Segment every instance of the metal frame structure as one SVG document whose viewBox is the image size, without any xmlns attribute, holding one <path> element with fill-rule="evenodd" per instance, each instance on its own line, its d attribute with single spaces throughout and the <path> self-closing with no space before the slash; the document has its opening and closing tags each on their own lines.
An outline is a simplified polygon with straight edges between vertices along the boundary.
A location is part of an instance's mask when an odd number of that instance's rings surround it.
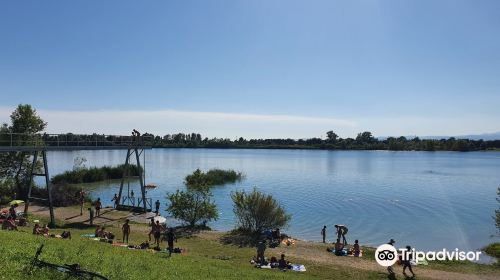
<svg viewBox="0 0 500 280">
<path fill-rule="evenodd" d="M 131 155 L 135 152 L 137 162 L 140 172 L 140 179 L 143 207 L 145 212 L 147 207 L 145 192 L 144 178 L 140 163 L 140 155 L 145 153 L 145 149 L 151 149 L 153 142 L 153 136 L 131 136 L 109 135 L 99 135 L 95 134 L 91 135 L 61 134 L 33 134 L 11 133 L 0 133 L 0 152 L 20 152 L 29 153 L 33 156 L 28 185 L 28 194 L 25 205 L 25 213 L 28 213 L 30 200 L 37 200 L 48 201 L 50 216 L 50 222 L 51 226 L 55 226 L 55 219 L 54 214 L 50 179 L 48 169 L 47 151 L 74 150 L 99 150 L 122 149 L 127 149 L 127 155 L 125 163 L 128 167 Z M 32 185 L 34 176 L 38 176 L 45 177 L 45 181 L 47 193 L 47 198 L 40 198 L 32 197 Z M 35 167 L 40 154 L 43 159 L 44 173 L 36 173 Z M 120 190 L 120 199 L 122 191 L 124 179 L 122 179 Z"/>
<path fill-rule="evenodd" d="M 125 166 L 123 174 L 120 185 L 120 188 L 118 196 L 118 200 L 117 209 L 125 209 L 130 210 L 148 212 L 148 203 L 149 205 L 149 211 L 152 206 L 150 201 L 149 204 L 146 197 L 145 180 L 144 175 L 146 170 L 141 166 L 140 159 L 141 155 L 145 156 L 145 150 L 140 146 L 130 146 L 127 151 L 127 154 L 125 162 Z M 137 207 L 135 207 L 135 200 L 132 204 L 132 206 L 124 203 L 136 197 L 130 197 L 127 192 L 127 196 L 123 196 L 123 189 L 125 181 L 131 178 L 130 174 L 129 169 L 131 158 L 134 154 L 139 173 L 139 178 L 141 194 L 141 198 L 142 199 L 138 200 Z M 142 203 L 142 207 L 138 206 Z"/>
</svg>

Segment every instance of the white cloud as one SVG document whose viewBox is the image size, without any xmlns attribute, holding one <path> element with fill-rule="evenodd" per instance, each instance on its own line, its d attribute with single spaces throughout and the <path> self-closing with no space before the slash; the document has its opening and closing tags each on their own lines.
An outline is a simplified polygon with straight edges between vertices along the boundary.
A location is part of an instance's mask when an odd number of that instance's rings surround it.
<svg viewBox="0 0 500 280">
<path fill-rule="evenodd" d="M 267 115 L 245 114 L 210 112 L 196 112 L 171 110 L 149 111 L 77 111 L 37 110 L 41 117 L 48 122 L 47 133 L 89 133 L 122 134 L 127 135 L 135 128 L 142 132 L 148 132 L 160 135 L 171 133 L 186 132 L 184 133 L 196 132 L 208 137 L 228 137 L 233 138 L 242 136 L 248 138 L 280 138 L 289 137 L 293 138 L 320 137 L 324 135 L 327 130 L 350 131 L 356 127 L 356 123 L 349 120 L 326 118 L 282 115 Z M 2 107 L 0 111 L 0 119 L 6 121 L 14 108 Z"/>
<path fill-rule="evenodd" d="M 500 120 L 489 117 L 464 115 L 453 118 L 443 118 L 402 116 L 398 118 L 363 118 L 345 119 L 280 115 L 265 115 L 237 113 L 203 112 L 197 112 L 170 110 L 144 111 L 81 111 L 37 110 L 48 123 L 47 133 L 87 133 L 118 134 L 127 135 L 135 128 L 142 132 L 148 132 L 158 135 L 162 135 L 181 132 L 188 133 L 194 132 L 200 133 L 205 137 L 228 137 L 233 139 L 237 137 L 254 138 L 299 138 L 324 137 L 327 130 L 333 130 L 342 137 L 353 137 L 360 131 L 372 131 L 375 136 L 383 136 L 417 135 L 421 136 L 477 134 L 500 131 Z M 0 107 L 0 121 L 7 121 L 14 107 Z"/>
</svg>

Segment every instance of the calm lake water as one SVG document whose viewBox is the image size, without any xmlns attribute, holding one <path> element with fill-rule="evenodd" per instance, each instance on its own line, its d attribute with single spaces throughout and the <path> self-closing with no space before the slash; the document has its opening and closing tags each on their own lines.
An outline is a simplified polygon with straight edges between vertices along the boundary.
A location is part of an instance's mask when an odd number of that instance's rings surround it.
<svg viewBox="0 0 500 280">
<path fill-rule="evenodd" d="M 237 189 L 251 190 L 254 186 L 278 199 L 292 215 L 291 225 L 283 231 L 301 239 L 319 241 L 322 226 L 327 225 L 329 242 L 334 240 L 334 224 L 341 223 L 349 227 L 348 242 L 359 239 L 362 244 L 377 246 L 393 237 L 399 246 L 411 245 L 420 250 L 449 249 L 474 250 L 498 240 L 492 216 L 498 204 L 495 199 L 497 189 L 500 185 L 500 152 L 411 152 L 279 150 L 199 149 L 153 149 L 146 152 L 146 182 L 158 184 L 158 188 L 147 193 L 151 198 L 161 200 L 164 209 L 165 194 L 183 187 L 183 178 L 197 168 L 207 170 L 211 168 L 234 169 L 245 174 L 246 178 L 239 183 L 214 188 L 213 193 L 220 210 L 220 219 L 210 225 L 215 229 L 226 230 L 233 228 L 235 221 L 232 211 L 230 192 Z M 86 157 L 88 166 L 116 165 L 124 162 L 126 151 L 63 151 L 49 153 L 49 163 L 51 176 L 73 168 L 74 157 Z M 102 198 L 106 205 L 118 190 L 119 183 L 101 183 L 91 195 Z M 138 183 L 130 183 L 135 193 L 139 193 Z"/>
</svg>

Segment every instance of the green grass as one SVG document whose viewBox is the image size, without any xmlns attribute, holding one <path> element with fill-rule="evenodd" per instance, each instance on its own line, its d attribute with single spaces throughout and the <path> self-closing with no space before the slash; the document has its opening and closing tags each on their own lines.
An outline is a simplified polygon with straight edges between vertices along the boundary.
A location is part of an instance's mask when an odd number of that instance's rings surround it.
<svg viewBox="0 0 500 280">
<path fill-rule="evenodd" d="M 130 250 L 91 240 L 80 238 L 80 234 L 93 232 L 89 230 L 72 229 L 73 240 L 65 240 L 35 236 L 27 232 L 0 231 L 0 238 L 2 242 L 0 249 L 0 262 L 3 268 L 0 279 L 26 279 L 33 276 L 39 279 L 64 279 L 66 275 L 61 273 L 44 269 L 37 269 L 29 270 L 29 264 L 36 250 L 42 242 L 46 245 L 40 259 L 50 262 L 61 264 L 79 263 L 83 269 L 97 272 L 111 279 L 263 279 L 383 279 L 387 276 L 374 272 L 357 271 L 349 268 L 320 266 L 306 263 L 308 271 L 304 273 L 299 273 L 290 271 L 284 272 L 277 270 L 263 270 L 255 268 L 249 263 L 249 258 L 256 252 L 250 248 L 239 248 L 231 246 L 223 245 L 218 242 L 195 237 L 179 239 L 177 246 L 188 249 L 186 254 L 175 254 L 170 258 L 165 254 L 146 251 Z M 131 239 L 137 243 L 146 239 L 145 235 L 132 235 Z M 111 231 L 118 233 L 118 227 L 108 227 Z M 27 231 L 31 229 L 25 228 L 21 230 Z"/>
</svg>

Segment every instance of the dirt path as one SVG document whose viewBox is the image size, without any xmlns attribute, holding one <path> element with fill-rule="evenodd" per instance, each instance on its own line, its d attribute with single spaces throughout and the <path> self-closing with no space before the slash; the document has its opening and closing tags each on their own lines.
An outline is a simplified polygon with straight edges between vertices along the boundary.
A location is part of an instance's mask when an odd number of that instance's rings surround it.
<svg viewBox="0 0 500 280">
<path fill-rule="evenodd" d="M 290 257 L 295 258 L 322 265 L 342 266 L 357 269 L 379 272 L 383 274 L 387 274 L 386 269 L 378 265 L 375 261 L 349 257 L 337 257 L 326 251 L 328 245 L 314 242 L 310 242 L 297 240 L 295 245 L 286 247 L 282 246 L 267 250 L 273 255 L 277 256 L 282 253 Z M 500 272 L 492 274 L 483 274 L 477 275 L 465 273 L 445 271 L 427 268 L 424 266 L 419 266 L 414 268 L 415 273 L 422 278 L 434 279 L 467 280 L 500 280 Z M 139 214 L 135 214 L 123 211 L 118 211 L 111 208 L 106 208 L 101 210 L 101 216 L 94 219 L 94 224 L 99 225 L 113 225 L 127 218 L 137 223 L 146 224 L 149 222 L 149 218 L 153 217 L 154 213 Z M 55 214 L 57 219 L 62 220 L 69 224 L 88 224 L 88 211 L 84 210 L 83 215 L 80 215 L 80 209 L 76 207 L 62 207 L 60 208 L 55 208 Z M 198 234 L 199 237 L 209 240 L 218 241 L 224 233 L 216 231 L 205 231 Z M 30 208 L 30 212 L 36 215 L 45 216 L 49 216 L 48 208 L 32 205 Z M 148 231 L 147 227 L 140 225 L 132 225 L 132 230 Z M 395 270 L 398 276 L 402 276 L 402 267 L 395 266 Z"/>
</svg>

